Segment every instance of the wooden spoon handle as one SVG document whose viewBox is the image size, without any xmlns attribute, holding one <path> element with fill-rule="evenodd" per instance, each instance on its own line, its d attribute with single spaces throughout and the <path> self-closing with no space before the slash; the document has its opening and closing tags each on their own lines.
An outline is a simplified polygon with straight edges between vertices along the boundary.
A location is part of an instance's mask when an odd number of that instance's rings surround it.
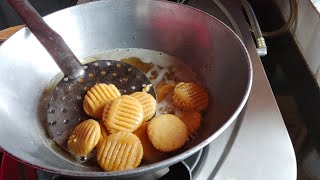
<svg viewBox="0 0 320 180">
<path fill-rule="evenodd" d="M 21 29 L 25 27 L 25 25 L 19 25 L 11 27 L 10 27 L 6 29 L 0 31 L 0 42 L 2 42 L 6 40 L 10 37 L 15 33 Z"/>
</svg>

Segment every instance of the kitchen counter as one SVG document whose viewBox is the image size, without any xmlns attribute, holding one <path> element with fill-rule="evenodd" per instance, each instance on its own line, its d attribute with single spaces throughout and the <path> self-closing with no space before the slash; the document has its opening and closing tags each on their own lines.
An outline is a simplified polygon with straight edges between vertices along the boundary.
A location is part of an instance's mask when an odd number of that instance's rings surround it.
<svg viewBox="0 0 320 180">
<path fill-rule="evenodd" d="M 231 137 L 224 151 L 224 155 L 223 159 L 220 158 L 218 165 L 210 174 L 202 172 L 196 174 L 195 178 L 200 179 L 206 177 L 217 180 L 270 180 L 295 180 L 297 177 L 297 169 L 295 153 L 288 133 L 265 73 L 261 60 L 256 51 L 255 45 L 240 6 L 241 1 L 235 0 L 221 1 L 227 11 L 229 11 L 236 25 L 235 30 L 243 41 L 247 48 L 251 58 L 253 69 L 253 81 L 252 90 L 242 122 L 234 125 L 235 126 L 233 135 L 223 133 L 221 138 Z M 203 10 L 212 15 L 212 11 L 207 4 L 194 0 L 187 4 Z M 206 3 L 214 3 L 207 0 Z M 214 146 L 215 142 L 209 145 Z"/>
</svg>

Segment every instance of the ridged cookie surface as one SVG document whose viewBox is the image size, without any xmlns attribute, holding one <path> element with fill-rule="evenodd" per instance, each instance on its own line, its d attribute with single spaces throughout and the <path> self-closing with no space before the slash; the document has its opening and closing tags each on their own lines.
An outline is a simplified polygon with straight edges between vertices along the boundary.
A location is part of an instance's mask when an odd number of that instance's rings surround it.
<svg viewBox="0 0 320 180">
<path fill-rule="evenodd" d="M 156 102 L 155 98 L 151 95 L 145 92 L 136 92 L 129 95 L 137 99 L 141 104 L 143 108 L 143 121 L 147 121 L 151 119 L 154 115 L 156 111 Z"/>
<path fill-rule="evenodd" d="M 180 109 L 185 110 L 190 110 L 203 111 L 208 105 L 208 95 L 207 91 L 200 86 L 195 83 L 188 83 L 182 82 L 178 84 L 177 84 L 174 90 L 172 98 L 174 105 Z"/>
<path fill-rule="evenodd" d="M 135 98 L 127 95 L 123 95 L 115 100 L 111 103 L 110 104 L 105 106 L 103 113 L 103 122 L 107 129 L 109 133 L 115 133 L 119 131 L 133 132 L 134 131 L 140 126 L 143 121 L 143 108 L 140 102 Z"/>
<path fill-rule="evenodd" d="M 72 132 L 71 136 L 69 137 L 68 144 L 68 148 L 70 152 L 74 155 L 79 156 L 84 156 L 91 152 L 92 150 L 97 144 L 100 138 L 101 132 L 100 127 L 98 122 L 92 119 L 91 119 L 84 121 L 75 127 L 75 128 Z"/>
<path fill-rule="evenodd" d="M 97 160 L 100 166 L 106 171 L 114 171 L 127 170 L 135 168 L 139 165 L 143 156 L 143 148 L 140 141 L 138 137 L 132 133 L 128 132 L 118 132 L 108 136 L 101 144 L 98 149 L 97 154 Z"/>
<path fill-rule="evenodd" d="M 115 85 L 111 84 L 107 85 L 103 83 L 100 83 L 90 88 L 84 98 L 83 107 L 86 114 L 92 117 L 97 119 L 101 119 L 103 110 L 105 105 L 109 103 L 113 100 L 121 96 L 121 95 L 119 91 L 116 87 Z"/>
<path fill-rule="evenodd" d="M 108 133 L 106 128 L 103 122 L 100 122 L 99 125 L 100 125 L 101 133 L 100 138 L 98 143 L 99 147 L 100 145 L 104 139 L 106 139 L 108 137 Z"/>
</svg>

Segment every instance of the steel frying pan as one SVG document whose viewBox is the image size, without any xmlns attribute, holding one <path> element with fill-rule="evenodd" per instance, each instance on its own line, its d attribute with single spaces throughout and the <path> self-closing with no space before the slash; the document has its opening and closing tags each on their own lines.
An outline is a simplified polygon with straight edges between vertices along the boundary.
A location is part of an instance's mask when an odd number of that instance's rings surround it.
<svg viewBox="0 0 320 180">
<path fill-rule="evenodd" d="M 252 70 L 249 56 L 243 44 L 236 34 L 217 19 L 203 12 L 193 8 L 173 3 L 160 1 L 140 0 L 135 1 L 129 0 L 109 0 L 85 4 L 60 11 L 45 17 L 45 21 L 56 31 L 61 35 L 79 60 L 110 49 L 123 48 L 140 48 L 161 51 L 179 58 L 194 71 L 209 90 L 210 103 L 198 135 L 187 148 L 172 157 L 157 163 L 146 165 L 133 170 L 117 172 L 104 172 L 100 169 L 76 164 L 69 155 L 56 146 L 47 135 L 45 128 L 48 85 L 60 70 L 46 51 L 28 29 L 24 28 L 7 40 L 0 48 L 0 90 L 0 145 L 1 149 L 24 162 L 44 170 L 72 176 L 100 177 L 133 176 L 148 173 L 166 167 L 183 160 L 201 149 L 222 133 L 238 116 L 244 109 L 250 92 L 252 80 Z"/>
</svg>

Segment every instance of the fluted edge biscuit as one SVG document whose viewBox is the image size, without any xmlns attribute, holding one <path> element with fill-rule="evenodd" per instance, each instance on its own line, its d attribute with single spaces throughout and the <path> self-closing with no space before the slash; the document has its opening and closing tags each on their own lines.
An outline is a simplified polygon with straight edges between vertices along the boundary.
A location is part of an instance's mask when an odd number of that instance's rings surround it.
<svg viewBox="0 0 320 180">
<path fill-rule="evenodd" d="M 84 156 L 91 152 L 92 150 L 97 144 L 100 138 L 101 132 L 100 127 L 98 122 L 92 119 L 91 119 L 84 121 L 75 127 L 75 128 L 72 132 L 71 136 L 69 138 L 68 143 L 67 141 L 69 151 L 74 155 L 77 156 Z"/>
<path fill-rule="evenodd" d="M 151 95 L 145 92 L 136 92 L 129 95 L 137 99 L 141 104 L 143 108 L 143 121 L 147 121 L 151 119 L 154 115 L 156 112 L 156 103 L 157 105 L 155 98 Z"/>
<path fill-rule="evenodd" d="M 208 94 L 206 90 L 200 86 L 195 83 L 189 83 L 181 82 L 174 87 L 173 97 L 172 95 L 173 104 L 180 109 L 185 110 L 191 110 L 202 111 L 206 109 L 208 105 Z"/>
<path fill-rule="evenodd" d="M 134 131 L 140 126 L 143 121 L 143 108 L 141 104 L 137 99 L 127 95 L 123 95 L 115 100 L 110 104 L 106 105 L 103 112 L 103 119 L 102 117 L 103 122 L 107 129 L 109 133 L 115 133 L 119 131 L 133 132 Z"/>
<path fill-rule="evenodd" d="M 100 125 L 101 133 L 100 138 L 98 144 L 98 146 L 100 146 L 103 140 L 108 137 L 109 134 L 103 122 L 100 122 L 99 125 Z"/>
<path fill-rule="evenodd" d="M 112 171 L 127 170 L 132 169 L 138 167 L 141 162 L 143 155 L 143 148 L 141 143 L 138 137 L 132 133 L 128 132 L 118 132 L 108 136 L 101 144 L 98 149 L 97 154 L 97 160 L 101 168 L 107 171 Z"/>
<path fill-rule="evenodd" d="M 84 98 L 83 107 L 86 114 L 92 117 L 97 119 L 101 119 L 103 110 L 105 105 L 109 103 L 113 100 L 121 96 L 121 94 L 115 85 L 111 84 L 107 85 L 103 83 L 100 83 L 90 88 Z"/>
</svg>

